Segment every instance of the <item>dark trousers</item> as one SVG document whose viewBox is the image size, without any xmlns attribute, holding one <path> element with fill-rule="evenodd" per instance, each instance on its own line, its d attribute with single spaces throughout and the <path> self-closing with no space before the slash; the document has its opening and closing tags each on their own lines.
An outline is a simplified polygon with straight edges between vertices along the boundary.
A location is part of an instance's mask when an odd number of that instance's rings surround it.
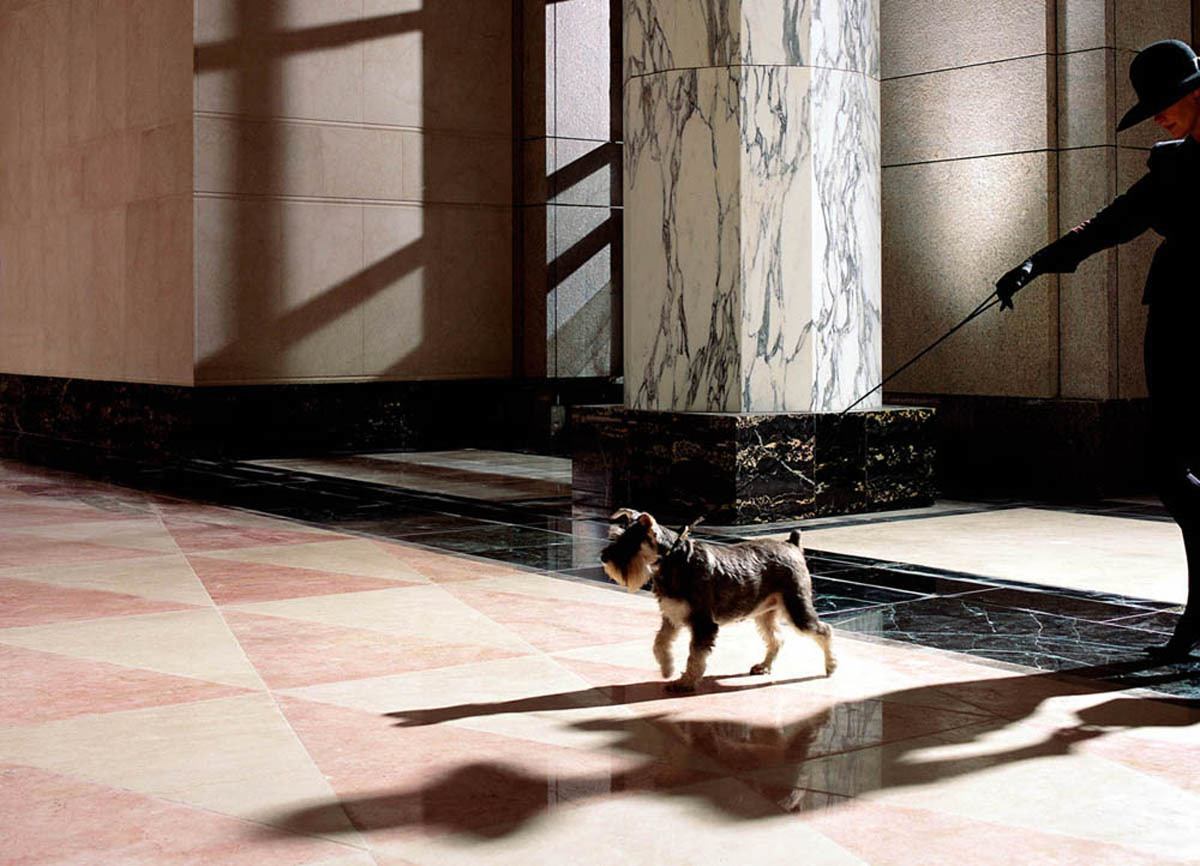
<svg viewBox="0 0 1200 866">
<path fill-rule="evenodd" d="M 1149 439 L 1148 468 L 1157 493 L 1182 532 L 1188 567 L 1188 599 L 1184 614 L 1177 626 L 1174 643 L 1190 643 L 1200 639 L 1200 482 L 1200 440 L 1200 389 L 1196 381 L 1196 329 L 1200 324 L 1196 317 L 1197 311 L 1190 303 L 1187 310 L 1151 305 L 1145 344 L 1146 375 L 1151 401 L 1151 429 Z"/>
</svg>

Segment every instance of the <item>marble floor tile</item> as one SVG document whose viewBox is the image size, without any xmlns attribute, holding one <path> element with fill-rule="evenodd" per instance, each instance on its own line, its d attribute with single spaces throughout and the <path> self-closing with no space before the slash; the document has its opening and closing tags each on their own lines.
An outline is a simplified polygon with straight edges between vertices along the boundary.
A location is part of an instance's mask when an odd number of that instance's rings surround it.
<svg viewBox="0 0 1200 866">
<path fill-rule="evenodd" d="M 532 651 L 532 646 L 517 633 L 450 595 L 439 586 L 422 585 L 392 589 L 234 605 L 230 608 L 256 614 L 352 628 L 363 628 L 390 634 L 406 635 L 451 644 L 467 637 L 473 643 L 518 651 Z"/>
<path fill-rule="evenodd" d="M 245 527 L 178 520 L 173 519 L 164 522 L 179 549 L 186 553 L 208 551 L 225 551 L 236 549 L 288 545 L 297 543 L 345 540 L 346 536 L 328 532 L 288 527 Z"/>
<path fill-rule="evenodd" d="M 282 832 L 264 834 L 262 825 L 223 816 L 149 796 L 73 779 L 30 767 L 0 766 L 0 776 L 9 797 L 0 808 L 6 850 L 13 864 L 122 864 L 129 866 L 183 866 L 199 863 L 245 866 L 369 866 L 375 862 L 367 852 L 345 844 Z M 19 812 L 7 808 L 20 802 Z"/>
<path fill-rule="evenodd" d="M 651 648 L 660 616 L 652 593 L 627 594 L 595 572 L 606 517 L 556 501 L 473 501 L 227 464 L 190 468 L 181 484 L 241 510 L 133 490 L 0 460 L 0 539 L 39 540 L 49 557 L 0 563 L 0 857 L 18 863 L 387 866 L 569 862 L 916 864 L 967 863 L 1183 863 L 1200 861 L 1200 661 L 1158 666 L 1137 652 L 1175 622 L 1177 603 L 1086 575 L 1088 532 L 1107 526 L 1139 550 L 1156 515 L 1128 513 L 1144 503 L 1108 503 L 1089 510 L 948 506 L 917 514 L 832 522 L 806 533 L 819 604 L 833 628 L 838 671 L 826 678 L 818 646 L 790 629 L 770 675 L 747 675 L 764 651 L 753 623 L 723 625 L 696 693 L 668 693 Z M 555 467 L 491 452 L 413 456 L 427 476 L 458 485 L 488 473 L 507 475 L 515 487 Z M 997 554 L 1001 531 L 1039 522 L 1029 542 L 1041 558 L 1023 572 Z M 817 546 L 818 532 L 863 534 L 863 546 L 826 551 Z M 1072 586 L 1042 580 L 1058 549 Z M 684 634 L 671 650 L 680 666 L 689 652 Z M 967 540 L 980 532 L 987 543 L 966 558 Z M 924 533 L 940 543 L 899 551 Z M 25 503 L 40 509 L 22 524 Z"/>
<path fill-rule="evenodd" d="M 6 577 L 76 589 L 86 589 L 137 596 L 142 598 L 183 604 L 208 606 L 212 604 L 210 597 L 183 555 L 176 555 L 104 561 L 62 566 L 38 566 L 4 569 L 0 573 Z"/>
<path fill-rule="evenodd" d="M 386 542 L 363 538 L 238 549 L 230 552 L 205 551 L 203 555 L 207 558 L 224 559 L 237 562 L 248 562 L 316 570 L 372 578 L 410 582 L 427 582 L 428 578 L 419 570 L 419 559 L 414 556 L 411 566 L 405 556 L 397 554 L 407 549 Z"/>
<path fill-rule="evenodd" d="M 87 542 L 66 541 L 22 532 L 0 535 L 0 568 L 6 568 L 71 564 L 154 555 L 155 551 L 133 548 L 127 548 Z"/>
<path fill-rule="evenodd" d="M 1101 590 L 1178 603 L 1184 600 L 1187 575 L 1179 529 L 1171 522 L 1124 520 L 1108 516 L 1055 512 L 1050 520 L 1046 511 L 1033 508 L 1012 508 L 916 520 L 811 530 L 804 534 L 805 547 L 893 561 L 928 565 L 951 570 L 1060 587 Z"/>
<path fill-rule="evenodd" d="M 268 695 L 251 695 L 84 716 L 0 730 L 0 760 L 153 796 L 228 816 L 267 823 L 280 808 L 304 808 L 312 802 L 327 802 L 333 793 Z M 333 832 L 341 841 L 357 842 L 345 818 Z"/>
<path fill-rule="evenodd" d="M 192 555 L 187 560 L 215 604 L 222 605 L 375 590 L 419 583 L 335 573 L 308 568 L 267 563 L 241 562 L 231 559 L 218 559 Z"/>
<path fill-rule="evenodd" d="M 255 690 L 265 689 L 263 681 L 232 632 L 225 616 L 212 609 L 206 609 L 93 619 L 0 630 L 0 644 L 20 647 L 111 664 Z"/>
<path fill-rule="evenodd" d="M 186 606 L 172 602 L 147 599 L 133 595 L 89 589 L 65 587 L 33 581 L 0 577 L 0 628 L 36 625 L 54 622 L 92 619 L 100 617 L 129 615 L 180 609 Z"/>
<path fill-rule="evenodd" d="M 243 690 L 197 679 L 178 677 L 106 663 L 0 645 L 0 677 L 4 682 L 4 701 L 0 705 L 0 727 L 12 727 L 100 713 L 193 702 L 239 694 Z"/>
<path fill-rule="evenodd" d="M 409 634 L 386 634 L 376 631 L 258 615 L 231 610 L 223 615 L 246 657 L 271 689 L 283 689 L 329 682 L 349 681 L 430 668 L 437 668 L 512 656 L 514 651 L 471 642 L 467 634 L 461 644 L 424 640 Z"/>
</svg>

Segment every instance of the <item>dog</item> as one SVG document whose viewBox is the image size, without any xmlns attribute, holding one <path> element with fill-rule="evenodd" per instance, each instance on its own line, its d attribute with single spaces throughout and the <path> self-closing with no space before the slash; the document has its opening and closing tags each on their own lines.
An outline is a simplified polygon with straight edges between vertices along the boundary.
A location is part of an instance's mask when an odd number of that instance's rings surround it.
<svg viewBox="0 0 1200 866">
<path fill-rule="evenodd" d="M 831 627 L 820 621 L 812 601 L 812 585 L 797 531 L 793 531 L 787 541 L 755 540 L 724 546 L 691 540 L 689 527 L 677 533 L 659 524 L 650 514 L 622 508 L 611 517 L 610 542 L 599 555 L 608 578 L 634 593 L 653 580 L 653 588 L 663 618 L 654 643 L 654 654 L 666 680 L 675 674 L 671 646 L 680 629 L 686 625 L 691 631 L 690 651 L 685 671 L 666 687 L 669 692 L 692 693 L 703 676 L 720 626 L 753 617 L 767 649 L 764 659 L 750 669 L 750 674 L 768 674 L 782 644 L 778 626 L 782 613 L 796 628 L 816 641 L 824 653 L 825 676 L 832 674 L 838 665 L 831 649 Z"/>
</svg>

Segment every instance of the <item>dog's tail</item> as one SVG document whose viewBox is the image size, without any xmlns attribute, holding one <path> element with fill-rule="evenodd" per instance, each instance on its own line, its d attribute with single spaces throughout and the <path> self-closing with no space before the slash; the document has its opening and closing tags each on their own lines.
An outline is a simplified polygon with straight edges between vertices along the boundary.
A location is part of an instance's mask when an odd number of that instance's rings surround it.
<svg viewBox="0 0 1200 866">
<path fill-rule="evenodd" d="M 799 548 L 802 548 L 801 537 L 801 533 L 799 529 L 795 529 L 789 534 L 787 542 Z"/>
</svg>

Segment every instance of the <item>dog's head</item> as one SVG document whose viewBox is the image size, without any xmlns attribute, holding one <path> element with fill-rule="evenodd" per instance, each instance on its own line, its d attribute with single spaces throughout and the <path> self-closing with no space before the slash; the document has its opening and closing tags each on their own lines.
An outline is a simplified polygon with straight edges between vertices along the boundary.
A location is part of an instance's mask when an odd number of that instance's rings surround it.
<svg viewBox="0 0 1200 866">
<path fill-rule="evenodd" d="M 599 555 L 608 577 L 632 593 L 640 589 L 654 577 L 657 563 L 664 545 L 669 545 L 668 531 L 659 525 L 650 514 L 627 509 L 622 509 L 611 516 L 610 543 Z"/>
</svg>

